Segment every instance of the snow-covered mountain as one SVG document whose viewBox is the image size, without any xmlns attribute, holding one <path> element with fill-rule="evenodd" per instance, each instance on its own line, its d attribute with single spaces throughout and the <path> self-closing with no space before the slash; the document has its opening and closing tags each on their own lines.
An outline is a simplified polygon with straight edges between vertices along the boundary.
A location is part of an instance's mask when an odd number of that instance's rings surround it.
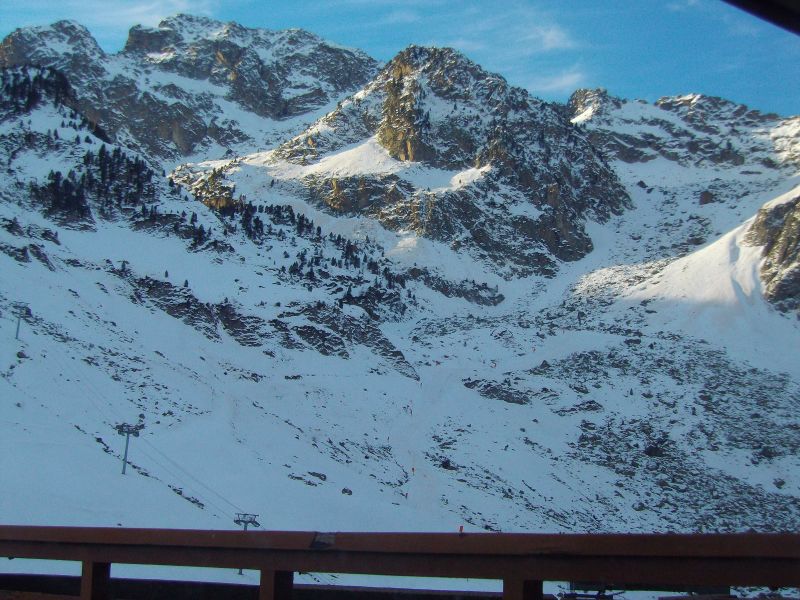
<svg viewBox="0 0 800 600">
<path fill-rule="evenodd" d="M 411 46 L 392 59 L 371 82 L 301 134 L 271 153 L 245 158 L 244 165 L 264 168 L 264 176 L 301 186 L 311 202 L 340 214 L 363 214 L 379 222 L 386 229 L 398 232 L 413 232 L 489 264 L 505 278 L 556 273 L 558 261 L 579 259 L 592 250 L 592 243 L 583 226 L 587 218 L 603 223 L 629 206 L 629 196 L 610 167 L 579 130 L 571 125 L 559 110 L 506 83 L 500 75 L 488 73 L 454 50 Z"/>
<path fill-rule="evenodd" d="M 82 79 L 69 69 L 95 46 L 76 23 L 18 31 L 3 42 L 0 54 L 9 65 L 23 39 L 38 50 L 43 66 L 9 67 L 0 76 L 0 329 L 0 469 L 6 474 L 0 519 L 14 523 L 232 528 L 234 511 L 259 512 L 264 528 L 381 530 L 636 531 L 795 530 L 800 522 L 800 329 L 797 307 L 799 121 L 757 113 L 720 99 L 681 95 L 650 104 L 613 98 L 602 91 L 579 91 L 565 107 L 543 103 L 450 50 L 409 47 L 377 72 L 373 61 L 351 50 L 356 74 L 347 84 L 292 61 L 309 48 L 338 48 L 303 32 L 271 33 L 179 16 L 154 29 L 134 28 L 125 51 L 111 57 L 96 50 L 96 75 Z M 235 146 L 198 141 L 191 146 L 192 162 L 171 168 L 180 152 L 157 129 L 178 114 L 154 108 L 147 129 L 117 103 L 98 119 L 92 80 L 126 81 L 144 96 L 175 85 L 184 107 L 223 106 L 241 134 Z M 255 40 L 268 40 L 293 90 L 323 90 L 293 104 L 303 115 L 289 122 L 236 96 L 229 43 L 263 56 Z M 122 440 L 113 427 L 123 422 L 145 426 L 131 445 L 131 470 L 119 475 Z"/>
<path fill-rule="evenodd" d="M 17 29 L 0 44 L 0 66 L 9 67 L 29 65 L 56 68 L 68 78 L 75 92 L 76 106 L 89 121 L 99 126 L 110 138 L 157 161 L 179 161 L 190 155 L 217 156 L 272 144 L 299 131 L 333 101 L 359 88 L 375 71 L 378 63 L 360 51 L 339 47 L 303 30 L 268 31 L 187 15 L 180 15 L 163 20 L 156 28 L 133 26 L 124 49 L 115 54 L 105 54 L 85 27 L 73 21 L 60 21 L 48 27 Z"/>
</svg>

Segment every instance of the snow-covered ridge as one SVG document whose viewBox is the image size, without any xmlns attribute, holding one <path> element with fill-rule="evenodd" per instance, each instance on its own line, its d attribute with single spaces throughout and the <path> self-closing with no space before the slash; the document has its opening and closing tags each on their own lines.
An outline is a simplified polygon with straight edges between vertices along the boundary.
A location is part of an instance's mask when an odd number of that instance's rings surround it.
<svg viewBox="0 0 800 600">
<path fill-rule="evenodd" d="M 66 74 L 79 100 L 82 111 L 97 121 L 109 135 L 163 161 L 197 154 L 221 156 L 227 152 L 261 149 L 291 135 L 328 110 L 340 98 L 360 86 L 375 71 L 376 62 L 362 52 L 333 45 L 303 30 L 271 31 L 245 28 L 234 23 L 223 23 L 200 17 L 181 15 L 164 20 L 157 28 L 133 26 L 124 50 L 106 56 L 86 29 L 73 22 L 60 22 L 50 26 L 16 30 L 0 44 L 0 66 L 34 64 L 56 68 Z"/>
<path fill-rule="evenodd" d="M 800 130 L 797 117 L 782 118 L 774 114 L 764 114 L 724 99 L 696 94 L 661 98 L 653 104 L 642 101 L 630 101 L 611 97 L 603 90 L 577 90 L 570 101 L 569 109 L 572 122 L 585 127 L 593 141 L 610 155 L 627 162 L 645 162 L 660 157 L 686 165 L 698 165 L 704 161 L 713 165 L 727 164 L 748 170 L 780 167 L 795 171 L 800 167 L 800 158 L 797 153 L 800 146 Z"/>
<path fill-rule="evenodd" d="M 310 56 L 324 48 L 331 48 L 351 55 L 358 56 L 367 61 L 371 60 L 363 51 L 329 42 L 310 32 L 296 28 L 281 30 L 258 29 L 245 27 L 234 22 L 223 22 L 205 17 L 182 14 L 163 19 L 156 27 L 136 26 L 132 28 L 125 48 L 125 52 L 150 51 L 158 52 L 168 48 L 184 50 L 188 48 L 198 49 L 204 42 L 213 42 L 220 46 L 227 44 L 240 48 L 254 46 L 260 58 L 267 64 L 273 64 L 279 69 L 278 61 L 296 55 Z"/>
</svg>

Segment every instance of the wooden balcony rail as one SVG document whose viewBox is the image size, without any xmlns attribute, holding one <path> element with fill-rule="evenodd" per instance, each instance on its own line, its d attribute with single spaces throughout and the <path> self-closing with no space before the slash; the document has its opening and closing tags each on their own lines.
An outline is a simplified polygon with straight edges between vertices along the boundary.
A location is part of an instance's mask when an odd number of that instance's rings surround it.
<svg viewBox="0 0 800 600">
<path fill-rule="evenodd" d="M 494 579 L 503 581 L 503 600 L 542 600 L 542 581 L 593 581 L 614 589 L 682 589 L 688 586 L 743 586 L 788 587 L 800 586 L 800 534 L 526 534 L 504 533 L 371 533 L 271 532 L 0 526 L 0 556 L 75 561 L 82 561 L 81 598 L 87 600 L 109 600 L 110 564 L 117 563 L 253 569 L 261 571 L 259 600 L 291 600 L 295 571 L 403 576 Z"/>
</svg>

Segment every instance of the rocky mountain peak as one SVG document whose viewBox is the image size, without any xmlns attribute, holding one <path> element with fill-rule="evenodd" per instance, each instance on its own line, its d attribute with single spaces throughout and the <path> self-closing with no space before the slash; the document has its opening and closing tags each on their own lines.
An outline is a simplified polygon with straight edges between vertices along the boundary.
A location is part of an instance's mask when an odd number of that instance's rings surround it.
<svg viewBox="0 0 800 600">
<path fill-rule="evenodd" d="M 484 102 L 496 95 L 496 101 L 507 94 L 509 87 L 505 79 L 500 75 L 488 72 L 457 50 L 450 48 L 424 47 L 412 45 L 393 58 L 384 68 L 383 73 L 393 81 L 415 82 L 416 88 L 423 89 L 425 93 L 431 93 L 438 99 L 449 102 L 467 101 Z"/>
<path fill-rule="evenodd" d="M 601 118 L 605 115 L 613 108 L 620 108 L 623 102 L 621 99 L 611 96 L 604 88 L 588 89 L 583 88 L 575 91 L 570 97 L 567 104 L 568 114 L 573 122 L 578 123 L 582 122 L 590 118 L 595 119 Z"/>
<path fill-rule="evenodd" d="M 204 16 L 184 13 L 180 13 L 165 18 L 158 24 L 158 29 L 170 29 L 176 31 L 185 39 L 208 36 L 209 32 L 233 29 L 238 29 L 242 30 L 247 29 L 242 26 L 234 22 L 224 22 Z"/>
<path fill-rule="evenodd" d="M 94 70 L 96 62 L 104 58 L 105 54 L 89 31 L 83 25 L 71 20 L 62 20 L 47 26 L 39 26 L 17 29 L 7 36 L 0 44 L 0 66 L 9 67 L 27 65 L 47 66 L 66 71 L 84 68 Z"/>
<path fill-rule="evenodd" d="M 178 15 L 163 20 L 157 27 L 134 26 L 122 52 L 106 56 L 86 29 L 74 22 L 60 22 L 48 27 L 34 27 L 16 30 L 0 44 L 0 66 L 40 65 L 61 70 L 74 88 L 81 112 L 115 139 L 118 135 L 151 156 L 170 159 L 195 153 L 203 148 L 218 147 L 220 154 L 238 145 L 276 143 L 267 136 L 279 137 L 272 122 L 317 111 L 360 86 L 376 73 L 377 62 L 362 52 L 341 47 L 302 30 L 268 31 L 191 15 Z M 202 94 L 184 78 L 213 84 Z"/>
<path fill-rule="evenodd" d="M 653 104 L 642 100 L 629 101 L 612 98 L 601 90 L 577 90 L 570 100 L 567 112 L 573 123 L 583 125 L 592 143 L 609 155 L 628 163 L 649 161 L 661 158 L 688 166 L 706 163 L 753 169 L 796 168 L 800 161 L 797 149 L 798 117 L 784 119 L 774 114 L 760 112 L 722 98 L 697 94 L 663 97 Z"/>
<path fill-rule="evenodd" d="M 489 136 L 486 125 L 508 113 L 508 85 L 502 76 L 489 73 L 457 51 L 450 48 L 435 48 L 411 46 L 390 61 L 379 76 L 385 95 L 382 110 L 382 122 L 378 132 L 378 141 L 398 160 L 422 161 L 449 168 L 465 168 L 481 161 L 473 153 L 482 145 L 478 140 Z M 463 130 L 468 123 L 472 131 L 468 133 Z"/>
<path fill-rule="evenodd" d="M 144 53 L 160 53 L 181 42 L 182 39 L 179 33 L 172 28 L 160 26 L 156 28 L 139 25 L 135 25 L 129 31 L 128 37 L 122 52 L 127 54 Z"/>
<path fill-rule="evenodd" d="M 432 47 L 412 45 L 398 53 L 386 66 L 386 70 L 392 73 L 395 77 L 411 75 L 429 75 L 440 72 L 455 84 L 460 73 L 464 71 L 474 75 L 485 76 L 490 75 L 459 51 L 449 47 Z"/>
<path fill-rule="evenodd" d="M 509 86 L 503 77 L 488 72 L 452 49 L 411 46 L 394 57 L 370 83 L 296 138 L 280 146 L 272 158 L 300 166 L 334 164 L 333 153 L 384 151 L 394 163 L 387 163 L 388 172 L 362 172 L 336 167 L 329 173 L 321 166 L 308 166 L 315 174 L 303 180 L 314 198 L 335 211 L 364 212 L 391 229 L 406 229 L 473 253 L 491 263 L 506 276 L 535 273 L 555 273 L 555 259 L 576 260 L 593 247 L 582 226 L 586 217 L 604 220 L 628 207 L 629 197 L 604 159 L 559 108 L 532 97 L 527 91 Z M 428 182 L 442 179 L 449 172 L 447 186 Z"/>
<path fill-rule="evenodd" d="M 362 52 L 330 44 L 315 35 L 299 29 L 281 31 L 247 28 L 235 23 L 225 23 L 207 18 L 188 15 L 178 15 L 164 20 L 155 28 L 137 26 L 131 29 L 124 51 L 156 69 L 175 73 L 194 79 L 208 80 L 217 85 L 230 88 L 230 97 L 247 109 L 262 117 L 283 118 L 297 115 L 330 101 L 337 95 L 362 83 L 375 72 L 376 62 Z"/>
<path fill-rule="evenodd" d="M 224 22 L 201 16 L 185 14 L 179 14 L 164 19 L 155 27 L 136 25 L 131 28 L 125 48 L 125 52 L 160 52 L 201 47 L 203 42 L 230 43 L 241 47 L 253 44 L 270 45 L 277 43 L 283 38 L 291 38 L 295 45 L 300 42 L 322 44 L 327 43 L 315 35 L 300 29 L 291 29 L 283 31 L 274 31 L 265 29 L 247 28 L 235 22 Z"/>
</svg>

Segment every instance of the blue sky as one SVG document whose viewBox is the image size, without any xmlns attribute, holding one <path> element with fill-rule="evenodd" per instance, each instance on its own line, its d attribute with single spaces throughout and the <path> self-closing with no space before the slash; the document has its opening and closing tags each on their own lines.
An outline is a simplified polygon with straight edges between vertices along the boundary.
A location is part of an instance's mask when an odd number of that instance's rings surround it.
<svg viewBox="0 0 800 600">
<path fill-rule="evenodd" d="M 21 26 L 47 24 L 63 18 L 75 19 L 88 27 L 105 51 L 114 52 L 122 48 L 129 28 L 136 23 L 155 25 L 163 17 L 181 12 L 199 14 L 252 27 L 278 28 L 301 27 L 344 45 L 360 48 L 384 62 L 410 43 L 456 47 L 473 60 L 542 98 L 563 101 L 577 87 L 605 87 L 615 96 L 653 100 L 661 96 L 695 92 L 726 97 L 758 109 L 788 115 L 800 114 L 800 38 L 716 0 L 211 0 L 0 0 L 0 37 Z"/>
</svg>

